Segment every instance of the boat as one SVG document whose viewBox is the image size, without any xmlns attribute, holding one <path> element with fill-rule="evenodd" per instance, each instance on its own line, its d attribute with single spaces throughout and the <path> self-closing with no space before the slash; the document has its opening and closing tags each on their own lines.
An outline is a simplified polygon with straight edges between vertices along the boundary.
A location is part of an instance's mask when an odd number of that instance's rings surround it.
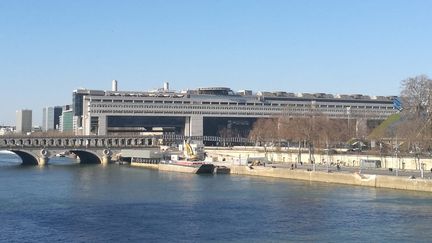
<svg viewBox="0 0 432 243">
<path fill-rule="evenodd" d="M 166 162 L 163 162 L 159 163 L 158 168 L 159 170 L 166 171 L 170 171 L 181 172 L 199 174 L 211 174 L 214 172 L 214 168 L 215 168 L 213 164 L 204 162 L 205 161 L 170 161 Z"/>
<path fill-rule="evenodd" d="M 63 157 L 61 158 L 66 157 L 66 153 L 64 151 L 63 153 L 59 153 L 54 156 L 57 157 Z"/>
<path fill-rule="evenodd" d="M 187 141 L 184 148 L 185 152 L 184 156 L 174 153 L 165 153 L 165 155 L 161 155 L 164 153 L 153 153 L 151 157 L 150 154 L 146 157 L 131 157 L 131 166 L 138 166 L 151 169 L 157 169 L 163 171 L 168 171 L 188 173 L 201 174 L 213 174 L 215 167 L 212 163 L 208 163 L 201 159 L 204 154 L 201 148 L 193 148 Z"/>
<path fill-rule="evenodd" d="M 114 162 L 119 165 L 128 165 L 131 163 L 127 161 L 123 161 L 121 160 L 119 161 Z"/>
<path fill-rule="evenodd" d="M 159 161 L 139 160 L 135 159 L 131 161 L 131 166 L 137 166 L 146 168 L 151 169 L 155 169 L 163 171 L 181 172 L 185 173 L 202 174 L 212 174 L 215 168 L 213 164 L 202 161 Z"/>
</svg>

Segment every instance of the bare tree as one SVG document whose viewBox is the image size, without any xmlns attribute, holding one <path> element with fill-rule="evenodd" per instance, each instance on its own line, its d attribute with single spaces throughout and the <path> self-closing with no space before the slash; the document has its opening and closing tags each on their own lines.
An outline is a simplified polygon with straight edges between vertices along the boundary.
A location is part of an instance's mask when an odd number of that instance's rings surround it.
<svg viewBox="0 0 432 243">
<path fill-rule="evenodd" d="M 321 148 L 329 148 L 342 142 L 346 142 L 350 138 L 348 133 L 346 131 L 347 121 L 342 119 L 331 119 L 326 116 L 321 116 L 319 119 L 318 129 L 319 141 L 318 146 Z"/>
<path fill-rule="evenodd" d="M 323 148 L 347 140 L 346 124 L 346 120 L 336 119 L 331 119 L 327 116 L 322 114 L 316 113 L 315 114 L 311 113 L 304 117 L 291 118 L 287 117 L 282 118 L 281 127 L 281 131 L 278 133 L 284 138 L 299 141 L 306 141 L 313 144 L 318 148 Z"/>
<path fill-rule="evenodd" d="M 258 144 L 265 144 L 267 143 L 276 141 L 278 138 L 278 120 L 274 118 L 261 118 L 263 119 L 258 119 L 253 125 L 253 127 L 249 135 L 250 139 L 255 141 L 257 145 Z"/>
<path fill-rule="evenodd" d="M 411 77 L 406 79 L 401 82 L 402 84 L 401 96 L 403 103 L 403 110 L 401 113 L 401 119 L 396 128 L 395 136 L 404 141 L 403 142 L 402 151 L 408 152 L 414 154 L 417 160 L 416 166 L 421 170 L 420 155 L 426 151 L 430 150 L 432 137 L 432 80 L 425 75 L 421 75 L 419 76 Z"/>
<path fill-rule="evenodd" d="M 401 121 L 397 128 L 396 136 L 397 136 L 405 140 L 408 144 L 407 149 L 410 150 L 413 146 L 418 148 L 425 148 L 430 146 L 432 126 L 432 79 L 430 79 L 425 75 L 419 75 L 421 76 L 412 77 L 402 81 L 402 88 L 401 95 L 403 102 L 403 106 L 404 110 L 401 114 Z"/>
<path fill-rule="evenodd" d="M 406 79 L 402 81 L 402 85 L 401 98 L 402 96 L 404 110 L 410 115 L 420 117 L 425 115 L 429 115 L 432 111 L 432 80 L 425 75 L 421 75 L 419 76 L 411 77 Z"/>
</svg>

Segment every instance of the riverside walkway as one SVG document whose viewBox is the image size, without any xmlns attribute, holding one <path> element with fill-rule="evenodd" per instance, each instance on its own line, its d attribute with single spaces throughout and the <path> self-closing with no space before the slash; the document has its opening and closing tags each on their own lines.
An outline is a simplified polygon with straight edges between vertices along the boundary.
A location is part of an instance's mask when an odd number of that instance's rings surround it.
<svg viewBox="0 0 432 243">
<path fill-rule="evenodd" d="M 417 170 L 399 169 L 401 170 L 391 169 L 391 170 L 384 168 L 368 168 L 352 167 L 340 166 L 338 170 L 337 165 L 331 165 L 329 166 L 321 164 L 317 164 L 315 168 L 316 171 L 334 173 L 358 173 L 378 175 L 394 176 L 409 177 L 421 178 L 421 171 Z M 265 166 L 274 166 L 280 168 L 291 169 L 291 165 L 294 165 L 294 170 L 313 170 L 313 166 L 310 164 L 299 164 L 295 165 L 295 163 L 272 163 Z M 432 172 L 429 170 L 423 172 L 423 179 L 432 179 Z"/>
</svg>

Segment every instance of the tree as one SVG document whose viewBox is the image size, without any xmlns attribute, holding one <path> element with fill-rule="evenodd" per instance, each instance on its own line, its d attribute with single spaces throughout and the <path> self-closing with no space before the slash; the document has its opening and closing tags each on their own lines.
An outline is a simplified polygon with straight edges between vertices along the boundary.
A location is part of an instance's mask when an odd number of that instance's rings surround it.
<svg viewBox="0 0 432 243">
<path fill-rule="evenodd" d="M 281 118 L 281 124 L 279 133 L 285 140 L 306 141 L 307 143 L 314 144 L 314 147 L 323 148 L 339 143 L 342 141 L 347 141 L 349 137 L 346 131 L 346 120 L 338 119 L 331 119 L 327 116 L 319 113 L 310 113 L 305 117 L 285 117 Z"/>
<path fill-rule="evenodd" d="M 418 75 L 420 76 L 411 77 L 401 81 L 402 86 L 401 95 L 403 107 L 400 122 L 397 124 L 395 136 L 401 140 L 403 140 L 403 145 L 401 149 L 415 155 L 417 159 L 417 167 L 421 169 L 420 155 L 431 148 L 432 132 L 432 79 L 431 79 L 425 75 Z"/>
<path fill-rule="evenodd" d="M 253 125 L 251 132 L 249 133 L 249 137 L 250 139 L 255 141 L 256 144 L 260 144 L 264 143 L 265 144 L 269 142 L 273 142 L 278 139 L 278 120 L 273 118 L 261 118 L 263 119 L 258 119 Z"/>
<path fill-rule="evenodd" d="M 419 76 L 411 77 L 402 81 L 402 87 L 401 96 L 403 103 L 403 107 L 404 109 L 401 114 L 401 120 L 396 128 L 396 136 L 404 140 L 406 145 L 404 147 L 408 152 L 417 151 L 415 153 L 423 151 L 430 146 L 432 127 L 432 80 L 425 75 L 421 75 Z"/>
<path fill-rule="evenodd" d="M 402 88 L 401 95 L 403 102 L 403 107 L 406 113 L 412 116 L 418 117 L 425 116 L 429 116 L 432 111 L 432 80 L 425 75 L 418 76 L 412 77 L 402 80 Z"/>
</svg>

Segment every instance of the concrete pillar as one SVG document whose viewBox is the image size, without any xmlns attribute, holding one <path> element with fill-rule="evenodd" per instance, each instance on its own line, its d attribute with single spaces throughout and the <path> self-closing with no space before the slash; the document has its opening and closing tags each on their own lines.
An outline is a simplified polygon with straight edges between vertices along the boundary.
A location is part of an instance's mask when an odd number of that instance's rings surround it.
<svg viewBox="0 0 432 243">
<path fill-rule="evenodd" d="M 38 161 L 38 165 L 43 166 L 48 164 L 50 153 L 47 149 L 43 149 L 39 151 L 39 155 L 37 157 Z"/>
<path fill-rule="evenodd" d="M 203 116 L 193 115 L 195 116 L 187 117 L 186 116 L 185 129 L 185 136 L 203 136 Z"/>
<path fill-rule="evenodd" d="M 106 165 L 110 163 L 111 161 L 112 151 L 109 149 L 105 149 L 101 152 L 103 153 L 102 157 L 101 164 Z"/>
<path fill-rule="evenodd" d="M 107 117 L 105 116 L 99 116 L 98 119 L 98 135 L 107 135 Z"/>
<path fill-rule="evenodd" d="M 184 136 L 190 136 L 190 117 L 186 117 L 185 120 Z"/>
<path fill-rule="evenodd" d="M 50 159 L 46 156 L 41 156 L 39 157 L 38 158 L 38 165 L 40 166 L 44 166 L 48 164 L 49 160 Z"/>
<path fill-rule="evenodd" d="M 90 135 L 90 117 L 86 114 L 85 114 L 82 119 L 83 135 Z"/>
</svg>

